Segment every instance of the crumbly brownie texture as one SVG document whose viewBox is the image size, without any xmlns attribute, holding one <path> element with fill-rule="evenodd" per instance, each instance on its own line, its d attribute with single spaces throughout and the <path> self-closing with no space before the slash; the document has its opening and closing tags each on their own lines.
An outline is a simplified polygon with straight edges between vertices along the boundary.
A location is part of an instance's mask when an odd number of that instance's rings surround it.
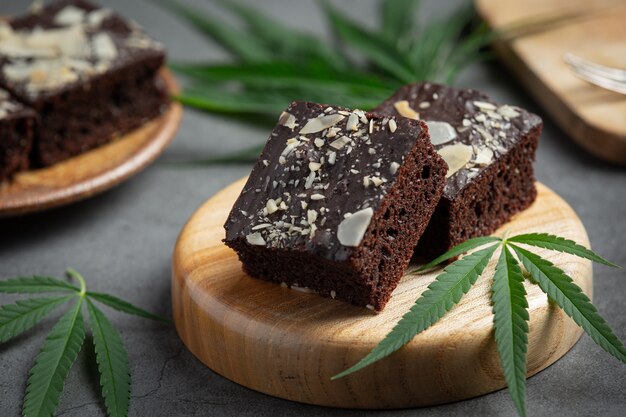
<svg viewBox="0 0 626 417">
<path fill-rule="evenodd" d="M 124 19 L 110 10 L 98 7 L 82 0 L 62 0 L 54 3 L 40 10 L 0 25 L 0 84 L 22 102 L 33 108 L 38 114 L 41 128 L 37 133 L 34 156 L 37 163 L 47 166 L 110 141 L 115 136 L 130 131 L 164 111 L 167 98 L 162 83 L 156 76 L 158 70 L 163 64 L 165 55 L 163 47 L 149 38 L 137 25 Z"/>
<path fill-rule="evenodd" d="M 472 89 L 458 89 L 431 83 L 420 83 L 405 86 L 374 110 L 382 114 L 402 116 L 425 121 L 428 126 L 431 140 L 437 151 L 448 164 L 447 181 L 443 195 L 431 220 L 416 249 L 416 255 L 428 258 L 432 258 L 470 238 L 491 233 L 517 213 L 530 205 L 536 197 L 535 181 L 533 167 L 538 140 L 543 124 L 538 116 L 517 107 L 496 104 L 487 96 Z"/>
<path fill-rule="evenodd" d="M 294 102 L 282 114 L 248 180 L 225 223 L 226 235 L 225 243 L 239 254 L 245 271 L 250 275 L 305 291 L 314 291 L 326 297 L 335 298 L 376 310 L 382 310 L 400 279 L 443 191 L 447 166 L 430 145 L 424 123 L 403 118 L 387 117 L 365 112 L 305 102 Z"/>
<path fill-rule="evenodd" d="M 17 172 L 27 169 L 29 165 L 29 155 L 33 140 L 33 128 L 35 120 L 35 115 L 33 111 L 25 107 L 19 103 L 11 99 L 9 93 L 0 89 L 0 182 L 9 179 Z"/>
</svg>

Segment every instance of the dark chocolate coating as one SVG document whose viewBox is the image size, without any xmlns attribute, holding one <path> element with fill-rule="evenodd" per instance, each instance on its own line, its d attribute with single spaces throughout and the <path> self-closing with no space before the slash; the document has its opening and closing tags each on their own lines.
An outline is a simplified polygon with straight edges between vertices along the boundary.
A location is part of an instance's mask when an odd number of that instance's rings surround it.
<svg viewBox="0 0 626 417">
<path fill-rule="evenodd" d="M 163 47 L 149 38 L 136 24 L 107 9 L 101 8 L 83 0 L 64 0 L 51 3 L 39 11 L 10 20 L 12 32 L 0 39 L 0 85 L 10 91 L 18 100 L 34 109 L 39 118 L 31 164 L 48 166 L 101 145 L 140 126 L 150 119 L 159 115 L 167 108 L 168 98 L 162 82 L 156 75 L 164 63 L 165 55 Z M 29 48 L 20 47 L 29 38 Z M 41 49 L 50 56 L 43 55 L 37 48 Z M 83 19 L 72 23 L 76 16 Z M 67 21 L 60 18 L 65 13 Z M 22 50 L 18 55 L 15 49 Z"/>
<path fill-rule="evenodd" d="M 434 121 L 450 123 L 458 135 L 450 141 L 434 146 L 438 152 L 451 145 L 467 145 L 473 147 L 472 156 L 467 165 L 449 177 L 442 197 L 415 251 L 416 256 L 432 259 L 469 238 L 489 234 L 508 221 L 513 215 L 526 208 L 534 201 L 536 194 L 533 166 L 538 140 L 543 124 L 538 116 L 518 107 L 498 105 L 486 95 L 472 89 L 460 89 L 432 83 L 421 83 L 404 86 L 374 110 L 384 114 L 399 115 L 394 104 L 405 99 L 427 124 Z M 489 163 L 477 164 L 473 162 L 479 152 L 486 148 L 493 153 Z M 435 139 L 431 131 L 431 139 Z"/>
<path fill-rule="evenodd" d="M 324 226 L 317 231 L 312 239 L 299 234 L 294 234 L 280 244 L 284 247 L 302 249 L 327 259 L 344 261 L 353 253 L 353 248 L 341 245 L 338 240 L 336 231 L 345 213 L 353 213 L 370 206 L 376 212 L 396 176 L 390 173 L 391 162 L 402 164 L 404 157 L 412 150 L 416 138 L 422 133 L 420 124 L 399 118 L 399 126 L 393 136 L 387 129 L 379 130 L 370 135 L 372 146 L 354 146 L 350 153 L 346 154 L 347 146 L 339 152 L 334 165 L 326 164 L 321 168 L 328 188 L 320 190 L 311 188 L 307 190 L 302 187 L 310 172 L 307 163 L 319 161 L 329 149 L 328 145 L 318 148 L 312 141 L 302 143 L 295 151 L 298 157 L 290 159 L 288 164 L 280 165 L 278 160 L 286 145 L 286 141 L 297 134 L 288 127 L 278 125 L 271 134 L 266 145 L 229 217 L 226 239 L 231 240 L 236 237 L 249 234 L 257 223 L 275 220 L 277 216 L 269 216 L 265 219 L 249 218 L 266 205 L 268 198 L 284 197 L 284 192 L 289 192 L 292 199 L 287 213 L 280 212 L 275 214 L 295 215 L 298 221 L 307 218 L 307 210 L 314 209 L 318 211 L 323 207 L 329 209 Z M 316 117 L 328 107 L 313 103 L 294 102 L 286 111 L 294 115 L 301 128 L 309 118 Z M 363 184 L 363 176 L 376 174 L 388 181 L 377 187 L 373 186 L 365 188 Z M 320 200 L 311 200 L 310 195 L 320 193 L 327 198 Z M 380 121 L 384 117 L 367 114 L 368 118 Z M 336 125 L 345 129 L 347 117 Z M 298 188 L 288 184 L 300 180 Z M 375 149 L 377 154 L 369 155 L 368 149 Z M 307 202 L 307 209 L 302 208 L 301 201 Z M 241 210 L 247 211 L 248 216 L 242 215 Z M 265 166 L 263 160 L 269 161 L 269 165 Z M 278 183 L 276 187 L 272 186 L 274 181 Z M 378 168 L 371 165 L 380 163 Z"/>
<path fill-rule="evenodd" d="M 459 143 L 467 145 L 481 147 L 485 146 L 485 137 L 473 127 L 477 125 L 493 136 L 494 142 L 490 147 L 494 153 L 494 161 L 506 154 L 518 144 L 521 138 L 543 125 L 540 117 L 518 107 L 507 106 L 518 112 L 519 116 L 498 120 L 487 120 L 488 123 L 477 123 L 471 119 L 479 115 L 489 116 L 477 107 L 474 102 L 490 103 L 500 108 L 490 97 L 478 91 L 471 89 L 459 89 L 435 83 L 417 83 L 404 86 L 388 99 L 372 110 L 377 113 L 392 115 L 399 115 L 393 104 L 401 100 L 406 100 L 425 122 L 434 121 L 441 121 L 449 123 L 455 129 L 458 136 L 451 141 L 439 145 L 435 144 L 435 149 L 439 150 L 449 145 Z M 460 169 L 448 179 L 444 192 L 445 197 L 452 199 L 478 174 L 488 167 L 480 165 L 474 173 L 468 169 Z M 511 125 L 507 128 L 489 126 L 489 122 L 497 122 L 502 126 Z M 472 120 L 472 126 L 463 126 L 463 119 Z M 429 103 L 427 108 L 421 103 Z M 502 137 L 499 132 L 505 133 Z"/>
<path fill-rule="evenodd" d="M 235 203 L 226 223 L 226 244 L 237 251 L 246 272 L 255 277 L 298 287 L 306 287 L 322 295 L 378 310 L 383 308 L 400 279 L 443 191 L 446 166 L 428 141 L 423 123 L 409 119 L 389 117 L 306 102 L 294 102 L 283 112 L 241 194 Z M 319 121 L 318 117 L 336 119 L 332 127 L 309 133 L 304 133 L 311 124 Z M 353 222 L 368 217 L 367 222 Z"/>
<path fill-rule="evenodd" d="M 117 54 L 116 58 L 107 63 L 106 70 L 99 74 L 93 74 L 88 72 L 80 73 L 77 80 L 65 83 L 55 88 L 38 91 L 34 94 L 28 91 L 29 81 L 14 81 L 5 76 L 3 70 L 4 66 L 22 59 L 0 55 L 0 83 L 22 101 L 34 107 L 39 103 L 45 100 L 75 89 L 89 89 L 89 83 L 96 83 L 99 79 L 106 78 L 108 74 L 117 72 L 135 63 L 143 61 L 158 60 L 162 63 L 165 56 L 164 49 L 162 45 L 150 40 L 136 24 L 111 11 L 98 25 L 84 25 L 84 32 L 87 40 L 91 40 L 97 34 L 108 34 L 116 47 Z M 102 8 L 85 0 L 63 0 L 52 2 L 37 13 L 31 13 L 11 19 L 10 24 L 15 32 L 29 32 L 37 28 L 44 29 L 58 29 L 66 27 L 55 23 L 54 19 L 58 12 L 69 6 L 88 12 L 102 10 Z M 128 40 L 133 32 L 142 37 L 151 44 L 141 48 L 128 46 Z M 96 61 L 92 56 L 79 59 L 92 63 Z"/>
</svg>

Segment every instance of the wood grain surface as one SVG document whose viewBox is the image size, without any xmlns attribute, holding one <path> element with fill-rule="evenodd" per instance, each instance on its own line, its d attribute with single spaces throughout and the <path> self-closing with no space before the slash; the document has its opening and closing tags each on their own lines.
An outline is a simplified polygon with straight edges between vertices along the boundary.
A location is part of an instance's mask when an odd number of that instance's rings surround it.
<svg viewBox="0 0 626 417">
<path fill-rule="evenodd" d="M 174 251 L 172 267 L 172 298 L 175 323 L 180 336 L 190 351 L 215 372 L 246 387 L 289 400 L 328 406 L 356 408 L 398 408 L 431 405 L 464 399 L 500 389 L 505 386 L 493 340 L 489 273 L 481 278 L 460 303 L 440 321 L 393 355 L 357 373 L 333 382 L 330 377 L 347 368 L 368 353 L 386 334 L 426 288 L 439 271 L 420 276 L 405 275 L 383 313 L 376 314 L 369 310 L 251 278 L 244 274 L 236 254 L 221 242 L 224 235 L 223 222 L 245 182 L 242 178 L 211 198 L 195 212 L 182 231 Z M 581 330 L 562 311 L 550 304 L 538 287 L 527 282 L 530 317 L 528 374 L 532 375 L 547 367 L 567 352 L 581 336 Z M 538 200 L 495 234 L 540 231 L 558 234 L 588 246 L 587 234 L 579 219 L 567 203 L 545 186 L 538 184 Z M 565 270 L 590 297 L 592 289 L 592 271 L 590 262 L 567 255 L 537 249 L 541 254 Z M 495 256 L 486 271 L 492 271 L 495 265 Z"/>
<path fill-rule="evenodd" d="M 562 16 L 569 13 L 583 12 L 583 17 L 570 19 L 550 29 L 505 42 L 496 42 L 494 46 L 501 57 L 543 108 L 570 137 L 591 153 L 605 160 L 620 164 L 626 164 L 626 96 L 599 88 L 577 78 L 563 60 L 564 53 L 570 52 L 601 64 L 626 69 L 626 0 L 528 0 L 524 1 L 508 0 L 475 0 L 478 11 L 492 28 L 503 29 L 516 22 L 530 22 L 539 16 Z"/>
<path fill-rule="evenodd" d="M 10 216 L 45 210 L 79 201 L 104 191 L 113 187 L 140 171 L 157 158 L 171 142 L 178 128 L 182 115 L 182 106 L 172 101 L 166 113 L 150 121 L 141 127 L 105 145 L 47 168 L 18 173 L 12 181 L 0 183 L 0 216 Z M 175 79 L 168 70 L 162 70 L 160 75 L 164 80 L 169 91 L 173 93 L 179 91 Z"/>
</svg>

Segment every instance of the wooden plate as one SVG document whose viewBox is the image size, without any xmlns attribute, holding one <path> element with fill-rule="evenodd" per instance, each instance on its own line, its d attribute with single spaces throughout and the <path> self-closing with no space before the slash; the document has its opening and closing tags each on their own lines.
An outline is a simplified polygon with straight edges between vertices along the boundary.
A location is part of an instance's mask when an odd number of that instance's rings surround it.
<svg viewBox="0 0 626 417">
<path fill-rule="evenodd" d="M 594 1 L 580 0 L 475 0 L 477 10 L 492 28 L 503 28 L 513 23 L 532 20 L 540 16 L 557 16 L 584 11 L 582 18 L 571 19 L 551 29 L 525 36 L 509 42 L 495 42 L 494 47 L 504 61 L 545 110 L 570 137 L 591 153 L 605 160 L 626 165 L 626 97 L 589 84 L 577 78 L 565 63 L 562 57 L 567 51 L 601 64 L 626 69 L 626 2 L 618 0 L 598 0 Z"/>
<path fill-rule="evenodd" d="M 182 116 L 182 105 L 172 102 L 166 113 L 110 143 L 47 168 L 20 173 L 11 181 L 0 184 L 0 216 L 9 216 L 45 210 L 83 200 L 113 187 L 140 171 L 159 156 L 171 142 L 176 132 Z M 166 84 L 168 91 L 173 93 L 179 91 L 176 82 L 169 70 L 162 70 L 160 74 Z"/>
<path fill-rule="evenodd" d="M 505 386 L 493 338 L 490 299 L 490 280 L 485 275 L 443 319 L 393 355 L 344 379 L 331 382 L 330 377 L 347 368 L 371 350 L 410 307 L 436 275 L 405 276 L 384 311 L 379 314 L 334 300 L 296 291 L 249 277 L 242 272 L 237 256 L 220 241 L 224 235 L 223 224 L 234 201 L 244 185 L 245 178 L 223 189 L 196 211 L 182 231 L 173 254 L 172 285 L 173 314 L 179 335 L 190 351 L 215 372 L 244 386 L 275 396 L 305 403 L 348 408 L 398 408 L 430 405 L 465 399 L 497 390 Z M 581 329 L 562 312 L 551 304 L 537 286 L 527 283 L 530 317 L 528 374 L 532 375 L 547 367 L 567 352 L 581 336 Z M 534 204 L 496 233 L 501 234 L 506 229 L 515 234 L 534 231 L 552 232 L 588 246 L 586 231 L 577 216 L 565 201 L 545 186 L 538 184 L 539 196 Z M 591 262 L 563 254 L 540 250 L 541 254 L 565 270 L 589 296 L 592 290 Z M 494 259 L 488 268 L 496 266 Z"/>
</svg>

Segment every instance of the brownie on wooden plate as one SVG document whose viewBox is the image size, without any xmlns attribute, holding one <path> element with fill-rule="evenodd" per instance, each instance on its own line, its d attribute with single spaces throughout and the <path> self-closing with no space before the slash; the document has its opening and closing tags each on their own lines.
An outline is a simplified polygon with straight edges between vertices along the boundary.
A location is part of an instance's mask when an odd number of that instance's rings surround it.
<svg viewBox="0 0 626 417">
<path fill-rule="evenodd" d="M 35 121 L 35 113 L 21 104 L 11 99 L 9 93 L 4 90 L 0 89 L 0 182 L 10 178 L 17 172 L 27 169 L 29 165 L 29 154 L 32 146 L 33 138 L 33 129 Z"/>
<path fill-rule="evenodd" d="M 149 38 L 137 25 L 106 9 L 81 0 L 61 0 L 53 3 L 35 12 L 0 24 L 0 84 L 22 102 L 33 108 L 39 116 L 39 128 L 36 138 L 34 155 L 37 163 L 47 166 L 110 141 L 114 136 L 128 132 L 161 113 L 167 100 L 161 81 L 155 75 L 164 62 L 165 53 L 163 47 Z"/>
<path fill-rule="evenodd" d="M 402 116 L 425 121 L 428 127 L 431 140 L 437 151 L 448 164 L 447 181 L 443 195 L 431 220 L 416 249 L 416 255 L 432 258 L 470 238 L 491 233 L 517 213 L 530 205 L 536 197 L 535 181 L 533 167 L 538 140 L 543 125 L 541 118 L 518 107 L 497 104 L 486 95 L 472 89 L 459 89 L 431 83 L 420 83 L 405 86 L 374 110 L 382 114 Z"/>
<path fill-rule="evenodd" d="M 226 234 L 225 243 L 237 252 L 247 273 L 252 276 L 338 299 L 376 310 L 382 310 L 400 279 L 443 191 L 447 166 L 431 146 L 423 122 L 306 102 L 294 102 L 282 114 L 232 211 L 225 224 Z"/>
</svg>

